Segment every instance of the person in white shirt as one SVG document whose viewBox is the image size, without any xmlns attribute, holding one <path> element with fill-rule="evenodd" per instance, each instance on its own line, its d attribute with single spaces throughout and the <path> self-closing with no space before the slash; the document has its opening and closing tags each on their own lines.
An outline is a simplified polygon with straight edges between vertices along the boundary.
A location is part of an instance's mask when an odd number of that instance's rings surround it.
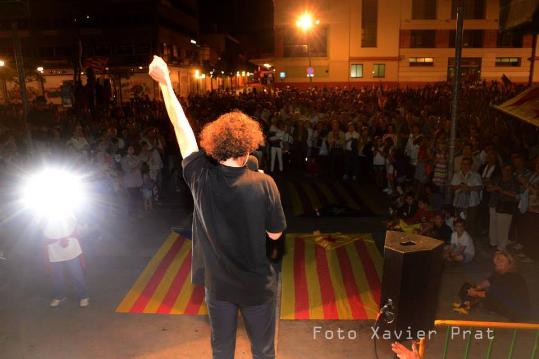
<svg viewBox="0 0 539 359">
<path fill-rule="evenodd" d="M 483 187 L 481 177 L 478 173 L 471 170 L 472 160 L 469 158 L 463 158 L 460 172 L 455 173 L 451 182 L 451 187 L 454 191 L 453 206 L 465 215 L 467 226 L 472 234 L 476 233 L 474 230 L 477 224 L 475 222 L 477 217 L 480 201 L 480 194 Z"/>
<path fill-rule="evenodd" d="M 345 134 L 345 143 L 344 147 L 345 153 L 345 173 L 343 179 L 347 180 L 347 179 L 351 178 L 356 181 L 358 169 L 358 149 L 359 133 L 355 129 L 354 123 L 349 122 L 347 131 Z"/>
<path fill-rule="evenodd" d="M 405 147 L 405 155 L 409 158 L 410 164 L 414 169 L 412 173 L 415 173 L 415 167 L 417 166 L 419 149 L 420 145 L 417 139 L 423 136 L 420 131 L 420 127 L 416 124 L 412 125 L 412 133 L 410 134 Z"/>
<path fill-rule="evenodd" d="M 44 242 L 47 248 L 48 261 L 51 267 L 51 276 L 53 287 L 54 297 L 50 303 L 50 307 L 58 307 L 66 298 L 66 287 L 64 275 L 64 270 L 68 271 L 80 301 L 79 303 L 80 307 L 85 307 L 89 305 L 89 298 L 81 261 L 82 250 L 77 238 L 76 225 L 76 219 L 72 217 L 66 218 L 52 218 L 48 219 L 43 230 Z"/>
<path fill-rule="evenodd" d="M 276 156 L 279 163 L 279 171 L 282 172 L 283 170 L 283 161 L 282 144 L 284 135 L 281 122 L 276 124 L 272 124 L 270 128 L 268 139 L 270 148 L 270 153 L 271 157 L 270 164 L 270 171 L 274 173 L 275 161 Z"/>
<path fill-rule="evenodd" d="M 475 249 L 473 240 L 469 234 L 465 230 L 463 221 L 457 220 L 454 224 L 454 231 L 451 236 L 451 240 L 450 245 L 445 248 L 444 256 L 445 260 L 449 262 L 460 263 L 467 263 L 473 260 L 475 253 Z"/>
</svg>

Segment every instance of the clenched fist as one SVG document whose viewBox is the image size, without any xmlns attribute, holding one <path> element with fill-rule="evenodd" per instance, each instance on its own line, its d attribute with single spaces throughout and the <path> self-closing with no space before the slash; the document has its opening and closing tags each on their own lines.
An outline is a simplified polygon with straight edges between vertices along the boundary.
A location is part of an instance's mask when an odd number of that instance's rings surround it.
<svg viewBox="0 0 539 359">
<path fill-rule="evenodd" d="M 169 74 L 168 67 L 164 60 L 160 57 L 155 55 L 154 56 L 153 60 L 149 66 L 149 74 L 153 79 L 161 84 L 166 84 L 170 79 Z"/>
</svg>

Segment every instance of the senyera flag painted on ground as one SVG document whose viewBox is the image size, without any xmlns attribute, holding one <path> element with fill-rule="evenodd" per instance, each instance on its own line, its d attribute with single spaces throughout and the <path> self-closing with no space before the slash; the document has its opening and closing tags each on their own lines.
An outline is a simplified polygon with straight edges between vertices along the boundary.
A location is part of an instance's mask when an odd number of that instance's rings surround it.
<svg viewBox="0 0 539 359">
<path fill-rule="evenodd" d="M 281 319 L 298 320 L 307 319 L 330 320 L 348 320 L 375 319 L 380 299 L 380 284 L 382 260 L 369 234 L 351 234 L 356 240 L 349 244 L 333 249 L 325 249 L 314 242 L 309 234 L 288 234 L 286 240 L 287 252 L 283 259 L 282 276 Z M 121 313 L 137 313 L 207 315 L 207 308 L 204 302 L 204 287 L 191 285 L 191 241 L 173 232 L 167 239 L 145 268 L 116 310 Z M 338 234 L 332 236 L 337 238 Z"/>
<path fill-rule="evenodd" d="M 381 284 L 382 259 L 370 234 L 351 234 L 361 238 L 349 244 L 335 249 L 325 249 L 300 234 L 288 234 L 286 241 L 287 253 L 283 259 L 282 276 L 281 319 L 288 320 L 354 320 L 375 319 L 379 308 Z"/>
<path fill-rule="evenodd" d="M 207 315 L 207 308 L 204 302 L 204 287 L 192 285 L 191 280 L 191 241 L 184 238 L 173 232 L 151 260 L 116 310 L 116 312 L 127 313 L 147 313 L 168 314 Z"/>
</svg>

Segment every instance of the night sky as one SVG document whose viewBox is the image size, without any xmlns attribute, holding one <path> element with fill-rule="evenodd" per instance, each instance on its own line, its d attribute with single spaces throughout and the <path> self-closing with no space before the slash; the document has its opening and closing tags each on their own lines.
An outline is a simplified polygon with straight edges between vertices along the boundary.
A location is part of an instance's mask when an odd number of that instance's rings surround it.
<svg viewBox="0 0 539 359">
<path fill-rule="evenodd" d="M 201 0 L 199 6 L 200 28 L 201 32 L 225 32 L 239 39 L 244 50 L 249 53 L 256 54 L 271 53 L 273 50 L 273 0 Z"/>
</svg>

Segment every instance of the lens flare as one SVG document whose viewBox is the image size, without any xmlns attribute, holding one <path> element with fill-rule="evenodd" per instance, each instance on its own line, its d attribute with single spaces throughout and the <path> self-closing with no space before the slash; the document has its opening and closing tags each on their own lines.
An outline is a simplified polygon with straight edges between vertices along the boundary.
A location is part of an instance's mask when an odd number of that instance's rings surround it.
<svg viewBox="0 0 539 359">
<path fill-rule="evenodd" d="M 75 215 L 76 211 L 80 208 L 85 201 L 85 190 L 80 176 L 62 169 L 46 169 L 33 175 L 28 178 L 23 189 L 22 202 L 24 207 L 33 211 L 37 216 L 49 218 L 61 218 Z"/>
</svg>

